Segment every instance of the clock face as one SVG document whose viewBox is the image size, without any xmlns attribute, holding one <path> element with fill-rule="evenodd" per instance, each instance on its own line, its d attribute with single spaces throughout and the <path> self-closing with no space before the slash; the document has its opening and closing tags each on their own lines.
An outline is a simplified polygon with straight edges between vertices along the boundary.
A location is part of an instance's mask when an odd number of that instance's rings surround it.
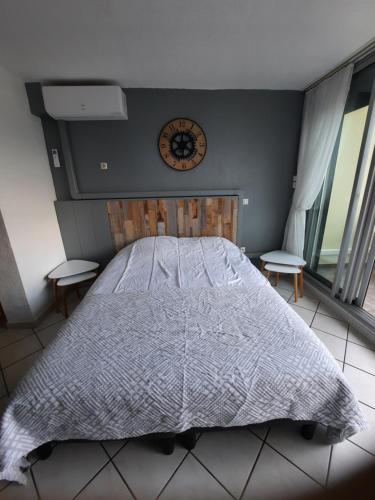
<svg viewBox="0 0 375 500">
<path fill-rule="evenodd" d="M 159 138 L 159 151 L 162 158 L 167 165 L 178 170 L 189 170 L 199 165 L 206 153 L 206 137 L 201 127 L 195 122 L 189 119 L 183 118 L 179 118 L 171 121 L 166 124 L 161 131 Z"/>
</svg>

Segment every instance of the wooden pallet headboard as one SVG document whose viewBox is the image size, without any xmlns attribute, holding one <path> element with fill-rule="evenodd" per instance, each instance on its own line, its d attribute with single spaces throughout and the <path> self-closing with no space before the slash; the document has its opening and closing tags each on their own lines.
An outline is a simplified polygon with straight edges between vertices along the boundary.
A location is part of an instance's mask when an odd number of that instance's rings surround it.
<svg viewBox="0 0 375 500">
<path fill-rule="evenodd" d="M 107 211 L 113 240 L 116 252 L 128 244 L 143 237 L 163 235 L 181 237 L 208 236 L 222 236 L 236 243 L 238 207 L 238 196 L 232 196 L 210 197 L 166 199 L 116 200 L 107 201 Z"/>
</svg>

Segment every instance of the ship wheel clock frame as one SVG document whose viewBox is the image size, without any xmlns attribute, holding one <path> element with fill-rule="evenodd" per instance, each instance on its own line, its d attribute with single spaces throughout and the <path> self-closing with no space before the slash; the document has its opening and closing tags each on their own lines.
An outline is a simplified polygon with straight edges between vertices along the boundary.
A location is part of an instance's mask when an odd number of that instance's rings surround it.
<svg viewBox="0 0 375 500">
<path fill-rule="evenodd" d="M 161 157 L 166 164 L 170 167 L 177 170 L 182 171 L 190 170 L 198 166 L 202 161 L 206 153 L 207 143 L 203 129 L 193 120 L 186 118 L 177 118 L 166 123 L 162 129 L 159 136 L 159 150 Z"/>
</svg>

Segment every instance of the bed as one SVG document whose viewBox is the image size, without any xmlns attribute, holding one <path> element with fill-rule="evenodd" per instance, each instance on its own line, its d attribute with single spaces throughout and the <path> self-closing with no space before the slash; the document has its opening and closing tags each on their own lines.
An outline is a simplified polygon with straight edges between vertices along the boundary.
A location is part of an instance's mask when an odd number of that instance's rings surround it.
<svg viewBox="0 0 375 500">
<path fill-rule="evenodd" d="M 182 433 L 190 429 L 244 426 L 276 419 L 289 419 L 306 422 L 317 422 L 326 426 L 331 440 L 338 441 L 367 428 L 364 416 L 339 366 L 327 349 L 289 305 L 285 302 L 235 244 L 222 237 L 202 237 L 182 238 L 160 236 L 142 238 L 122 249 L 109 264 L 53 341 L 19 385 L 3 417 L 0 443 L 1 479 L 25 482 L 21 469 L 28 452 L 46 443 L 71 439 L 103 440 L 128 438 L 157 433 Z"/>
</svg>

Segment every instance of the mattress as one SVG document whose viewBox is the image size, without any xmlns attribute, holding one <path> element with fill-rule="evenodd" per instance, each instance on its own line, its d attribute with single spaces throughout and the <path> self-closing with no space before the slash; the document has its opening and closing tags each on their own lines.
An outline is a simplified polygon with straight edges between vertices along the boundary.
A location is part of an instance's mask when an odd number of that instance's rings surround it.
<svg viewBox="0 0 375 500">
<path fill-rule="evenodd" d="M 1 479 L 25 481 L 20 469 L 28 452 L 46 442 L 54 440 L 81 439 L 105 440 L 168 432 L 180 433 L 190 428 L 242 426 L 281 418 L 318 422 L 327 427 L 331 440 L 339 441 L 368 427 L 355 397 L 336 361 L 316 336 L 233 243 L 218 237 L 194 238 L 150 237 L 139 240 L 122 250 L 109 264 L 52 342 L 18 386 L 2 420 L 0 447 Z"/>
</svg>

